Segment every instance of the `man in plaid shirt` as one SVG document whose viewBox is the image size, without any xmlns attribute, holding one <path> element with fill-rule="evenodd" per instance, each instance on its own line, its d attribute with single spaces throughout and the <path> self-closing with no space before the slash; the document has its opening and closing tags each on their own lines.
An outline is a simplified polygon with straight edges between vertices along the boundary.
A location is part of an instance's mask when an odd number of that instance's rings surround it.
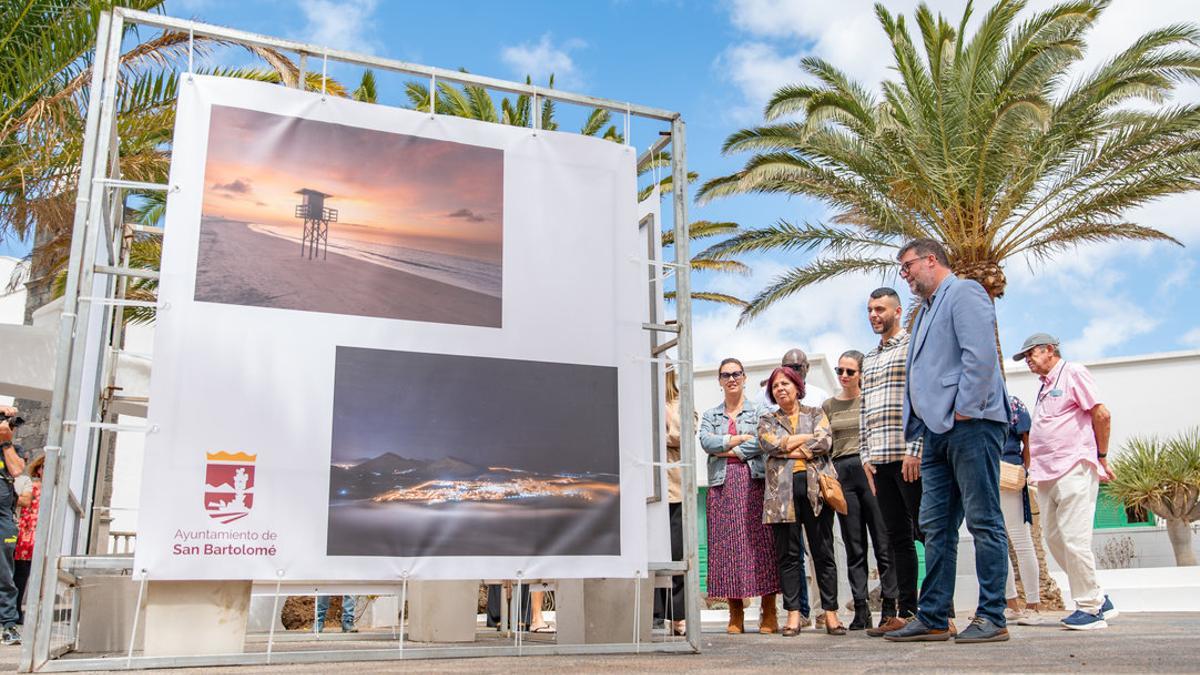
<svg viewBox="0 0 1200 675">
<path fill-rule="evenodd" d="M 874 332 L 881 337 L 880 344 L 866 355 L 863 361 L 861 382 L 860 455 L 886 524 L 892 563 L 896 571 L 898 588 L 898 608 L 885 599 L 879 627 L 867 631 L 869 636 L 878 637 L 905 624 L 901 617 L 915 616 L 917 609 L 917 560 L 914 541 L 921 538 L 917 526 L 921 497 L 920 469 L 922 442 L 905 443 L 902 417 L 909 335 L 901 326 L 902 309 L 899 296 L 893 288 L 881 287 L 871 293 L 867 304 L 869 321 Z"/>
</svg>

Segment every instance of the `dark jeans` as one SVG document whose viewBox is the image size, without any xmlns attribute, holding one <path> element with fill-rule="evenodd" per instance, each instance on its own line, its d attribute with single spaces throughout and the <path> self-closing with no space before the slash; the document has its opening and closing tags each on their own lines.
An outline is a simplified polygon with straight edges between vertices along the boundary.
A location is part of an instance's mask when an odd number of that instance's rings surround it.
<svg viewBox="0 0 1200 675">
<path fill-rule="evenodd" d="M 14 582 L 15 523 L 13 528 L 13 535 L 0 542 L 0 626 L 7 627 L 18 624 L 20 620 L 17 601 L 17 588 Z"/>
<path fill-rule="evenodd" d="M 819 516 L 813 514 L 807 495 L 806 471 L 793 474 L 793 498 L 797 519 L 795 523 L 773 524 L 784 609 L 790 611 L 800 610 L 804 615 L 808 613 L 803 560 L 803 545 L 795 545 L 802 527 L 813 561 L 815 574 L 820 594 L 822 610 L 837 611 L 837 572 L 833 549 L 833 510 L 827 507 L 823 507 Z"/>
<path fill-rule="evenodd" d="M 974 419 L 956 422 L 951 430 L 941 435 L 926 431 L 921 470 L 923 481 L 920 526 L 925 538 L 926 577 L 922 585 L 918 618 L 928 627 L 946 629 L 954 595 L 959 528 L 965 518 L 968 529 L 974 538 L 976 573 L 979 583 L 979 598 L 975 616 L 985 618 L 998 626 L 1005 626 L 1005 588 L 1008 560 L 1007 537 L 1000 505 L 999 488 L 999 456 L 1007 429 L 1007 424 L 986 420 Z"/>
<path fill-rule="evenodd" d="M 686 584 L 684 575 L 677 575 L 672 578 L 672 587 L 669 592 L 666 588 L 657 590 L 655 594 L 654 611 L 654 619 L 659 620 L 683 620 L 685 616 L 685 606 L 684 591 Z M 668 503 L 670 525 L 671 547 L 671 556 L 673 561 L 683 560 L 682 528 L 682 503 Z M 670 606 L 668 611 L 668 595 L 670 599 Z"/>
<path fill-rule="evenodd" d="M 895 572 L 899 613 L 903 618 L 917 613 L 917 587 L 918 563 L 914 541 L 924 541 L 917 524 L 920 511 L 922 483 L 920 479 L 912 482 L 904 481 L 901 470 L 902 461 L 874 464 L 878 505 L 886 526 L 888 543 Z"/>
<path fill-rule="evenodd" d="M 857 602 L 866 602 L 868 598 L 868 532 L 873 543 L 877 567 L 879 572 L 881 597 L 893 600 L 897 599 L 897 581 L 885 526 L 875 494 L 871 490 L 859 455 L 855 454 L 835 460 L 835 466 L 849 510 L 845 516 L 839 515 L 838 519 L 847 555 L 847 572 L 853 599 Z"/>
</svg>

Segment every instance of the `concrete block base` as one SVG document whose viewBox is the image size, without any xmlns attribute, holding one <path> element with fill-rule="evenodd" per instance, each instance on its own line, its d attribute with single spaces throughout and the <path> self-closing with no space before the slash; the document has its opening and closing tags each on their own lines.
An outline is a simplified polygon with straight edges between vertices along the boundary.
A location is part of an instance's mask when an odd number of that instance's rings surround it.
<svg viewBox="0 0 1200 675">
<path fill-rule="evenodd" d="M 206 655 L 242 653 L 248 620 L 252 585 L 250 581 L 152 581 L 147 584 L 145 618 L 145 656 Z"/>
<path fill-rule="evenodd" d="M 407 639 L 418 642 L 461 643 L 474 641 L 479 592 L 479 581 L 409 581 L 407 600 L 408 604 L 408 622 Z"/>
<path fill-rule="evenodd" d="M 653 578 L 638 579 L 560 580 L 556 582 L 556 620 L 557 640 L 558 644 L 597 644 L 630 643 L 634 641 L 635 607 L 635 583 L 642 584 L 639 627 L 640 640 L 648 642 L 651 637 L 653 606 Z"/>
</svg>

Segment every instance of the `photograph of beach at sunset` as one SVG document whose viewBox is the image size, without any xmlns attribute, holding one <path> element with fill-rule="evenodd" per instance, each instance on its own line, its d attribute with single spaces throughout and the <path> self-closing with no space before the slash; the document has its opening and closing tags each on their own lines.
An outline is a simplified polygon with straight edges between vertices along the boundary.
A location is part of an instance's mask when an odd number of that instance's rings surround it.
<svg viewBox="0 0 1200 675">
<path fill-rule="evenodd" d="M 215 105 L 211 114 L 195 293 L 196 301 L 452 324 L 501 327 L 503 216 L 503 150 Z"/>
</svg>

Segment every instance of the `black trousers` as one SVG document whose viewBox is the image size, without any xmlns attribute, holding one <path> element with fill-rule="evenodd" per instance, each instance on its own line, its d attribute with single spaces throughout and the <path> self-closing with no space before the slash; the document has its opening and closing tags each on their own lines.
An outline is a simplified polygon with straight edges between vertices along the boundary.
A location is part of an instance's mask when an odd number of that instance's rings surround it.
<svg viewBox="0 0 1200 675">
<path fill-rule="evenodd" d="M 508 611 L 509 599 L 505 598 L 504 590 L 502 585 L 487 585 L 487 595 L 486 612 L 487 616 L 486 625 L 490 627 L 500 627 L 502 623 L 502 612 Z M 530 592 L 528 584 L 522 584 L 521 589 L 521 616 L 520 621 L 523 626 L 528 626 L 531 619 Z"/>
<path fill-rule="evenodd" d="M 899 612 L 901 616 L 915 615 L 917 610 L 917 576 L 918 570 L 915 541 L 923 541 L 918 525 L 921 499 L 921 481 L 905 482 L 901 474 L 902 461 L 874 464 L 878 506 L 886 526 L 897 587 Z"/>
<path fill-rule="evenodd" d="M 672 576 L 672 587 L 669 591 L 665 589 L 657 589 L 655 594 L 654 609 L 654 619 L 679 621 L 685 619 L 685 609 L 684 590 L 686 586 L 685 577 L 681 575 Z M 669 511 L 672 561 L 679 561 L 683 559 L 682 527 L 682 503 L 668 503 Z M 669 612 L 667 605 L 669 595 L 670 601 Z"/>
<path fill-rule="evenodd" d="M 14 560 L 14 582 L 17 588 L 17 604 L 18 614 L 20 618 L 19 623 L 24 624 L 24 601 L 27 585 L 31 570 L 31 560 Z"/>
<path fill-rule="evenodd" d="M 802 527 L 813 562 L 822 609 L 829 611 L 837 611 L 837 572 L 833 549 L 833 510 L 824 506 L 819 516 L 814 515 L 807 496 L 807 472 L 793 473 L 793 498 L 797 522 L 773 524 L 784 609 L 790 611 L 802 610 L 801 592 L 805 585 L 803 559 L 790 544 L 795 528 Z"/>
<path fill-rule="evenodd" d="M 881 597 L 893 600 L 897 598 L 897 580 L 885 524 L 875 495 L 871 490 L 859 456 L 856 454 L 836 459 L 834 463 L 848 507 L 846 516 L 839 515 L 838 519 L 847 555 L 847 573 L 853 599 L 857 602 L 866 602 L 869 594 L 868 581 L 869 576 L 867 535 L 874 545 L 876 564 L 879 572 Z"/>
</svg>

